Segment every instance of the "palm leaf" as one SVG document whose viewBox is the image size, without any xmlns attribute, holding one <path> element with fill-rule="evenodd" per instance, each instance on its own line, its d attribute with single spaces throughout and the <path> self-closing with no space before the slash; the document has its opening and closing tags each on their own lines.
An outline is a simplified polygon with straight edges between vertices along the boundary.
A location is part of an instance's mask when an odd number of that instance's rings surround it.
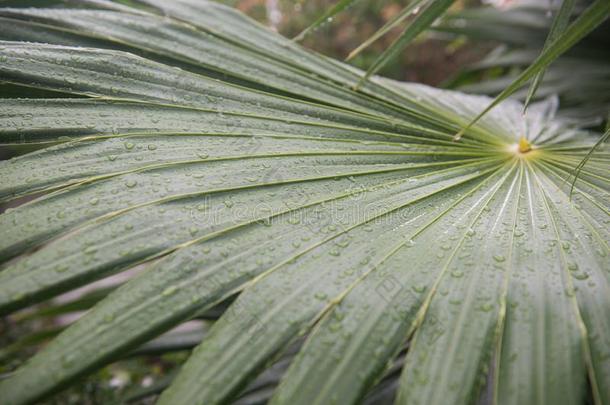
<svg viewBox="0 0 610 405">
<path fill-rule="evenodd" d="M 139 347 L 177 326 L 238 295 L 211 328 L 158 401 L 163 404 L 208 404 L 269 399 L 274 403 L 352 403 L 396 396 L 399 403 L 464 403 L 476 401 L 486 384 L 498 403 L 583 403 L 589 394 L 598 405 L 609 401 L 610 271 L 608 265 L 609 151 L 603 143 L 580 171 L 572 202 L 564 179 L 579 163 L 599 137 L 552 118 L 552 113 L 534 103 L 524 119 L 520 102 L 506 101 L 480 120 L 461 143 L 452 142 L 453 134 L 487 105 L 490 99 L 373 77 L 359 92 L 352 90 L 363 74 L 353 68 L 306 51 L 229 8 L 206 1 L 137 0 L 129 6 L 98 0 L 61 8 L 0 8 L 0 77 L 22 97 L 0 99 L 0 143 L 14 145 L 25 141 L 45 148 L 0 163 L 2 201 L 38 197 L 0 215 L 4 236 L 0 241 L 0 313 L 9 314 L 107 276 L 143 265 L 143 270 L 101 300 L 0 385 L 0 403 L 21 404 L 37 402 Z M 243 389 L 279 359 L 290 358 L 278 388 L 273 389 L 283 371 L 251 392 Z M 534 145 L 524 154 L 516 146 L 524 124 Z"/>
<path fill-rule="evenodd" d="M 575 4 L 575 0 L 564 0 L 551 25 L 547 39 L 545 42 L 545 48 L 547 48 L 560 33 L 566 29 Z M 542 81 L 544 74 L 544 69 L 538 72 L 532 81 L 527 97 L 524 104 L 524 109 L 529 105 Z"/>
<path fill-rule="evenodd" d="M 583 168 L 589 160 L 597 148 L 603 143 L 610 137 L 610 128 L 608 128 L 601 138 L 595 143 L 586 155 L 576 167 L 574 174 L 574 179 L 571 184 L 570 195 L 572 195 L 576 181 Z"/>
</svg>

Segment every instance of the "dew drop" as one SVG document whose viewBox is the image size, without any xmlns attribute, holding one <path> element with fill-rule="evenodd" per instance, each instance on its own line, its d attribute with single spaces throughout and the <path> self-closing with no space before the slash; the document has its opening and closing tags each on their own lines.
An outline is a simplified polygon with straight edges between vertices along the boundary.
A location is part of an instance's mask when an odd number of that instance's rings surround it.
<svg viewBox="0 0 610 405">
<path fill-rule="evenodd" d="M 463 277 L 464 273 L 463 271 L 458 270 L 454 270 L 451 274 L 451 276 L 455 278 L 459 278 Z"/>
<path fill-rule="evenodd" d="M 494 255 L 493 258 L 495 261 L 500 263 L 505 261 L 507 259 L 502 255 Z"/>
<path fill-rule="evenodd" d="M 133 179 L 130 179 L 126 181 L 125 184 L 128 188 L 132 188 L 136 186 L 137 185 L 137 181 Z"/>
<path fill-rule="evenodd" d="M 426 287 L 425 285 L 416 285 L 412 287 L 413 290 L 418 293 L 421 293 L 425 291 Z"/>
<path fill-rule="evenodd" d="M 58 265 L 55 267 L 55 271 L 58 273 L 62 273 L 68 270 L 69 268 L 68 266 L 64 265 Z"/>
<path fill-rule="evenodd" d="M 329 251 L 329 253 L 330 255 L 335 256 L 339 256 L 340 254 L 339 250 L 334 248 Z"/>
<path fill-rule="evenodd" d="M 163 290 L 162 295 L 163 296 L 168 296 L 172 295 L 177 292 L 178 288 L 175 286 L 170 286 Z"/>
</svg>

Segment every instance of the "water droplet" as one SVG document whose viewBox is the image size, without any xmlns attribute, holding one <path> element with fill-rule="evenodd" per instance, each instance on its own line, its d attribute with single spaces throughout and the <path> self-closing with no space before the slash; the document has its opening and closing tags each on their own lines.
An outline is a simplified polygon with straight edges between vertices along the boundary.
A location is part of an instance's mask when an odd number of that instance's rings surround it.
<svg viewBox="0 0 610 405">
<path fill-rule="evenodd" d="M 493 258 L 495 261 L 500 263 L 505 261 L 507 259 L 502 255 L 494 255 Z"/>
<path fill-rule="evenodd" d="M 424 285 L 414 285 L 412 288 L 415 292 L 420 293 L 424 292 L 426 288 L 426 286 Z"/>
<path fill-rule="evenodd" d="M 458 270 L 454 270 L 451 274 L 451 276 L 455 278 L 459 278 L 463 277 L 464 273 L 463 271 Z"/>
<path fill-rule="evenodd" d="M 162 295 L 163 296 L 168 296 L 172 295 L 177 292 L 178 288 L 175 286 L 170 286 L 163 290 Z"/>
<path fill-rule="evenodd" d="M 69 268 L 68 266 L 59 264 L 55 267 L 55 271 L 58 273 L 62 273 L 68 270 Z"/>
<path fill-rule="evenodd" d="M 125 181 L 125 184 L 128 188 L 132 188 L 136 186 L 137 185 L 137 181 L 133 179 L 127 179 L 129 180 Z"/>
<path fill-rule="evenodd" d="M 334 333 L 339 331 L 340 329 L 341 331 L 341 323 L 337 322 L 332 322 L 329 326 L 329 330 Z"/>
<path fill-rule="evenodd" d="M 334 248 L 329 251 L 329 253 L 330 255 L 335 256 L 339 256 L 340 254 L 339 250 Z"/>
</svg>

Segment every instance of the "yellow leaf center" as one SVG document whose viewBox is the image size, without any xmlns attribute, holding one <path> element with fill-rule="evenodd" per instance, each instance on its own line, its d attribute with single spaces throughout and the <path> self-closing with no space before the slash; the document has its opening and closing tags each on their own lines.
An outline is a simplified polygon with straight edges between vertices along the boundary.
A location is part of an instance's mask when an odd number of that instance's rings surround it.
<svg viewBox="0 0 610 405">
<path fill-rule="evenodd" d="M 523 136 L 519 139 L 518 149 L 520 153 L 524 153 L 528 152 L 532 149 L 531 146 L 531 145 L 527 139 Z"/>
</svg>

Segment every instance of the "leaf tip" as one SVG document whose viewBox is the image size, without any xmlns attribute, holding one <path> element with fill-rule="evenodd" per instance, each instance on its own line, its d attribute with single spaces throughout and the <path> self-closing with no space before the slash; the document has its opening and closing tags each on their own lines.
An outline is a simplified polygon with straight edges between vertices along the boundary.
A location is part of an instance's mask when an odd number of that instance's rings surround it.
<svg viewBox="0 0 610 405">
<path fill-rule="evenodd" d="M 351 51 L 345 59 L 346 63 L 348 61 L 351 61 L 358 53 L 358 49 L 355 49 Z"/>
<path fill-rule="evenodd" d="M 463 136 L 465 132 L 466 128 L 462 128 L 459 132 L 454 135 L 453 140 L 455 142 L 459 141 Z"/>
</svg>

